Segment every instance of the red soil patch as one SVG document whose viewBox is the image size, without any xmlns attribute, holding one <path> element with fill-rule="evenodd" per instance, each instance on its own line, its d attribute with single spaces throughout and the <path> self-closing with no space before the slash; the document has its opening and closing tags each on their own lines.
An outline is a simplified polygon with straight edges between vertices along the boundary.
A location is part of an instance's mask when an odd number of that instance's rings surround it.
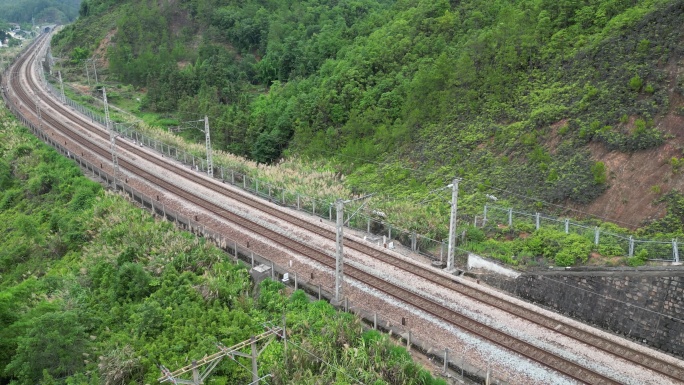
<svg viewBox="0 0 684 385">
<path fill-rule="evenodd" d="M 594 160 L 604 162 L 607 168 L 609 188 L 603 195 L 585 207 L 575 207 L 581 210 L 610 220 L 627 227 L 635 227 L 648 221 L 662 217 L 667 209 L 664 204 L 654 204 L 653 201 L 661 195 L 673 190 L 684 191 L 684 172 L 674 173 L 670 164 L 671 157 L 684 157 L 684 117 L 677 113 L 684 105 L 684 98 L 675 91 L 675 87 L 684 70 L 684 63 L 671 63 L 669 67 L 669 90 L 670 109 L 666 115 L 656 119 L 656 125 L 667 137 L 666 142 L 657 148 L 631 153 L 608 151 L 602 144 L 592 143 L 588 146 Z"/>
</svg>

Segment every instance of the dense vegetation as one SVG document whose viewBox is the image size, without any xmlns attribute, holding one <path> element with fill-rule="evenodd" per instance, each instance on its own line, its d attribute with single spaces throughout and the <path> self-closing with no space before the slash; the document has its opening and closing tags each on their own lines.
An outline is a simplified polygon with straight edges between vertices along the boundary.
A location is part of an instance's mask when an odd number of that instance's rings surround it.
<svg viewBox="0 0 684 385">
<path fill-rule="evenodd" d="M 669 106 L 666 88 L 659 86 L 666 75 L 663 64 L 680 54 L 681 29 L 675 27 L 682 11 L 680 1 L 554 1 L 532 0 L 522 2 L 370 1 L 243 2 L 238 5 L 222 0 L 188 0 L 180 7 L 149 2 L 143 7 L 135 3 L 89 0 L 83 3 L 80 21 L 55 39 L 56 45 L 92 50 L 98 42 L 96 35 L 85 41 L 71 37 L 82 27 L 116 7 L 115 36 L 107 55 L 112 73 L 123 82 L 149 88 L 144 108 L 177 112 L 186 119 L 200 111 L 208 113 L 217 121 L 217 145 L 266 163 L 275 160 L 287 149 L 293 153 L 337 158 L 360 175 L 378 176 L 393 171 L 367 162 L 390 159 L 415 164 L 418 172 L 379 183 L 385 189 L 404 178 L 425 183 L 448 167 L 464 177 L 477 173 L 478 179 L 524 192 L 529 190 L 545 200 L 587 202 L 600 194 L 606 183 L 582 147 L 593 140 L 622 151 L 632 151 L 662 144 L 663 136 L 652 121 Z M 561 137 L 556 147 L 546 145 L 553 135 Z"/>
<path fill-rule="evenodd" d="M 230 346 L 263 331 L 262 322 L 279 322 L 286 314 L 291 343 L 288 353 L 288 367 L 284 366 L 282 344 L 272 343 L 260 358 L 260 374 L 274 373 L 271 383 L 343 383 L 355 378 L 363 383 L 424 384 L 440 383 L 412 362 L 406 351 L 376 333 L 362 333 L 360 321 L 349 314 L 337 314 L 326 302 L 309 302 L 301 291 L 285 297 L 282 284 L 267 281 L 254 291 L 246 268 L 229 261 L 227 255 L 192 235 L 175 230 L 170 223 L 157 221 L 116 195 L 105 193 L 99 185 L 83 177 L 75 165 L 40 143 L 14 122 L 3 107 L 0 111 L 0 383 L 7 384 L 154 384 L 159 375 L 158 363 L 173 368 L 184 366 L 188 360 L 216 352 L 216 342 Z M 248 383 L 251 375 L 234 361 L 227 360 L 215 369 L 210 381 L 219 384 Z M 296 347 L 305 346 L 314 356 Z M 319 358 L 336 366 L 326 365 Z"/>
<path fill-rule="evenodd" d="M 78 15 L 81 0 L 0 0 L 0 21 L 31 24 L 34 20 L 37 23 L 56 23 L 63 24 L 74 21 Z"/>
<path fill-rule="evenodd" d="M 81 6 L 81 18 L 53 39 L 54 49 L 68 52 L 77 74 L 83 60 L 93 55 L 108 63 L 109 79 L 122 81 L 145 91 L 139 110 L 173 116 L 177 121 L 194 120 L 202 113 L 210 116 L 214 146 L 262 163 L 293 156 L 330 162 L 354 193 L 377 192 L 388 194 L 393 200 L 373 203 L 395 222 L 436 239 L 446 239 L 449 205 L 428 192 L 448 184 L 453 176 L 464 177 L 458 212 L 469 220 L 482 211 L 486 193 L 498 196 L 501 204 L 523 204 L 528 212 L 557 210 L 551 203 L 586 205 L 602 194 L 611 183 L 612 172 L 604 162 L 591 158 L 589 145 L 627 153 L 657 147 L 672 137 L 659 123 L 665 114 L 681 110 L 670 104 L 684 95 L 681 78 L 672 67 L 682 56 L 682 32 L 676 25 L 684 14 L 684 0 L 508 1 L 334 1 L 313 0 L 292 4 L 275 0 L 234 2 L 218 0 L 188 0 L 172 5 L 106 0 L 87 0 Z M 680 221 L 669 221 L 676 227 L 660 228 L 661 238 L 676 237 L 684 231 Z M 533 254 L 534 247 L 505 247 L 501 254 Z M 528 230 L 507 229 L 508 234 L 486 233 L 508 240 Z M 200 131 L 183 133 L 187 137 L 201 140 Z M 587 260 L 584 253 L 576 261 Z"/>
</svg>

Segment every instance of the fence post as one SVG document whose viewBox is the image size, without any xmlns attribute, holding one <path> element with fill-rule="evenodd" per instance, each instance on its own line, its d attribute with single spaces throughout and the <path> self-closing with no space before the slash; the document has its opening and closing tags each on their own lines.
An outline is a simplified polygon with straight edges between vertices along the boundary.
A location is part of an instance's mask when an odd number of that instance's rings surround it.
<svg viewBox="0 0 684 385">
<path fill-rule="evenodd" d="M 371 234 L 370 233 L 370 231 L 371 219 L 372 218 L 368 217 L 367 222 L 367 233 Z"/>
<path fill-rule="evenodd" d="M 568 234 L 569 232 L 569 220 L 567 217 L 564 222 L 565 226 L 565 233 Z"/>
<path fill-rule="evenodd" d="M 298 290 L 298 283 L 297 274 L 295 271 L 294 276 L 294 286 L 295 290 Z"/>
<path fill-rule="evenodd" d="M 285 191 L 283 188 L 282 193 L 282 202 L 283 206 L 286 206 L 285 197 Z"/>
<path fill-rule="evenodd" d="M 388 240 L 391 240 L 392 238 L 392 227 L 390 223 L 388 230 Z"/>
<path fill-rule="evenodd" d="M 231 184 L 235 185 L 233 184 L 235 184 L 234 172 L 235 171 L 231 169 Z"/>
<path fill-rule="evenodd" d="M 483 228 L 486 225 L 487 217 L 488 206 L 486 205 L 484 206 L 483 221 Z"/>
<path fill-rule="evenodd" d="M 540 228 L 540 214 L 538 211 L 535 215 L 535 222 L 536 230 L 539 230 Z"/>
<path fill-rule="evenodd" d="M 316 202 L 314 198 L 312 201 L 312 214 L 315 215 L 315 210 Z"/>
<path fill-rule="evenodd" d="M 256 193 L 258 196 L 259 192 L 259 180 L 257 179 L 255 180 L 256 186 Z"/>
<path fill-rule="evenodd" d="M 450 349 L 446 348 L 444 350 L 444 363 L 443 372 L 446 373 L 447 373 L 448 367 L 448 358 L 449 360 L 448 354 L 449 350 Z"/>
<path fill-rule="evenodd" d="M 598 246 L 599 244 L 600 230 L 598 226 L 596 226 L 595 229 L 594 240 L 595 246 Z"/>
<path fill-rule="evenodd" d="M 297 210 L 300 210 L 300 196 L 301 195 L 297 194 Z"/>
<path fill-rule="evenodd" d="M 412 231 L 412 236 L 411 240 L 412 242 L 411 247 L 413 252 L 414 251 L 415 252 L 417 248 L 417 235 L 415 230 Z"/>
<path fill-rule="evenodd" d="M 634 249 L 634 241 L 633 236 L 630 236 L 629 241 L 629 257 L 633 257 Z"/>
<path fill-rule="evenodd" d="M 243 175 L 243 189 L 246 190 L 246 183 L 247 175 Z"/>
<path fill-rule="evenodd" d="M 329 220 L 332 221 L 332 205 L 329 205 Z"/>
<path fill-rule="evenodd" d="M 376 330 L 377 330 L 377 312 L 374 312 L 373 319 L 373 329 Z"/>
<path fill-rule="evenodd" d="M 677 263 L 679 262 L 679 258 L 678 245 L 677 239 L 676 238 L 672 240 L 674 262 Z"/>
<path fill-rule="evenodd" d="M 411 332 L 412 331 L 408 330 L 407 339 L 407 350 L 411 351 Z"/>
<path fill-rule="evenodd" d="M 512 227 L 512 216 L 513 210 L 514 209 L 510 208 L 508 210 L 508 226 L 511 227 Z"/>
</svg>

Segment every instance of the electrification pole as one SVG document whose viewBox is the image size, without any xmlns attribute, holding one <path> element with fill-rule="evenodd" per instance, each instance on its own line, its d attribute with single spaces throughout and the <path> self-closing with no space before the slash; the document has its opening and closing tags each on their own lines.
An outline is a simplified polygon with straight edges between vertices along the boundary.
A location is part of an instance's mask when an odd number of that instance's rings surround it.
<svg viewBox="0 0 684 385">
<path fill-rule="evenodd" d="M 205 115 L 205 120 L 204 118 L 205 124 L 205 137 L 207 157 L 207 172 L 210 177 L 213 177 L 213 161 L 211 144 L 210 139 L 210 131 L 208 119 L 208 116 Z"/>
<path fill-rule="evenodd" d="M 461 179 L 459 178 L 455 178 L 452 183 L 452 184 L 448 186 L 453 188 L 452 192 L 451 209 L 449 232 L 448 244 L 447 263 L 447 271 L 450 271 L 454 269 L 454 259 L 455 241 L 456 223 L 457 211 L 458 189 L 458 184 Z"/>
<path fill-rule="evenodd" d="M 66 104 L 66 100 L 64 88 L 63 81 L 61 74 L 61 69 L 59 72 L 58 70 L 59 79 L 61 90 L 62 102 Z"/>
<path fill-rule="evenodd" d="M 335 288 L 335 301 L 339 304 L 341 300 L 342 296 L 343 272 L 343 244 L 344 210 L 344 202 L 341 198 L 336 201 L 336 265 Z"/>
<path fill-rule="evenodd" d="M 338 199 L 335 204 L 336 208 L 336 254 L 335 289 L 335 296 L 334 301 L 336 306 L 341 305 L 344 278 L 343 265 L 344 267 L 343 254 L 343 231 L 344 225 L 350 221 L 368 202 L 366 199 L 371 197 L 375 194 L 369 194 L 364 196 L 350 200 L 346 200 Z M 355 212 L 348 217 L 346 223 L 344 220 L 344 205 L 359 200 L 366 200 Z"/>
<path fill-rule="evenodd" d="M 105 87 L 102 88 L 103 94 L 103 98 L 105 110 L 105 123 L 110 136 L 110 140 L 112 157 L 114 172 L 114 188 L 116 189 L 117 178 L 119 171 L 118 160 L 116 150 L 116 136 L 113 129 L 113 125 L 111 124 L 106 93 Z"/>
<path fill-rule="evenodd" d="M 205 114 L 205 118 L 202 120 L 182 122 L 181 124 L 185 126 L 180 125 L 176 128 L 176 132 L 179 132 L 189 128 L 197 129 L 205 133 L 205 139 L 207 163 L 207 174 L 211 177 L 213 177 L 213 160 L 211 143 L 210 138 L 210 128 L 208 118 Z M 201 122 L 204 122 L 204 129 L 203 129 L 197 125 Z"/>
<path fill-rule="evenodd" d="M 43 120 L 42 117 L 42 113 L 40 105 L 40 100 L 36 95 L 36 102 L 35 100 L 37 114 L 39 118 L 39 127 L 43 128 L 42 127 Z"/>
<path fill-rule="evenodd" d="M 96 85 L 98 82 L 98 78 L 96 66 L 94 59 L 91 59 L 91 61 L 93 65 L 94 71 L 95 81 Z"/>
</svg>

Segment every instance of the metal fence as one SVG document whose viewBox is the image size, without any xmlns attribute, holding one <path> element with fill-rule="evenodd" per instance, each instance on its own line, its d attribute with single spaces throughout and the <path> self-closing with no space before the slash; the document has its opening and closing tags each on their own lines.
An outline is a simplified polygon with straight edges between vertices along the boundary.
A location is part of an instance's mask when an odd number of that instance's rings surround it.
<svg viewBox="0 0 684 385">
<path fill-rule="evenodd" d="M 569 234 L 577 234 L 590 240 L 598 250 L 604 250 L 612 255 L 632 257 L 644 252 L 649 260 L 679 262 L 679 255 L 682 250 L 676 238 L 669 241 L 637 239 L 626 233 L 621 234 L 609 231 L 598 226 L 593 226 L 572 221 L 567 218 L 559 218 L 547 216 L 540 213 L 530 213 L 492 205 L 485 205 L 483 216 L 483 227 L 491 230 L 496 227 L 505 226 L 511 228 L 515 227 L 534 231 L 543 228 L 549 228 Z"/>
</svg>

